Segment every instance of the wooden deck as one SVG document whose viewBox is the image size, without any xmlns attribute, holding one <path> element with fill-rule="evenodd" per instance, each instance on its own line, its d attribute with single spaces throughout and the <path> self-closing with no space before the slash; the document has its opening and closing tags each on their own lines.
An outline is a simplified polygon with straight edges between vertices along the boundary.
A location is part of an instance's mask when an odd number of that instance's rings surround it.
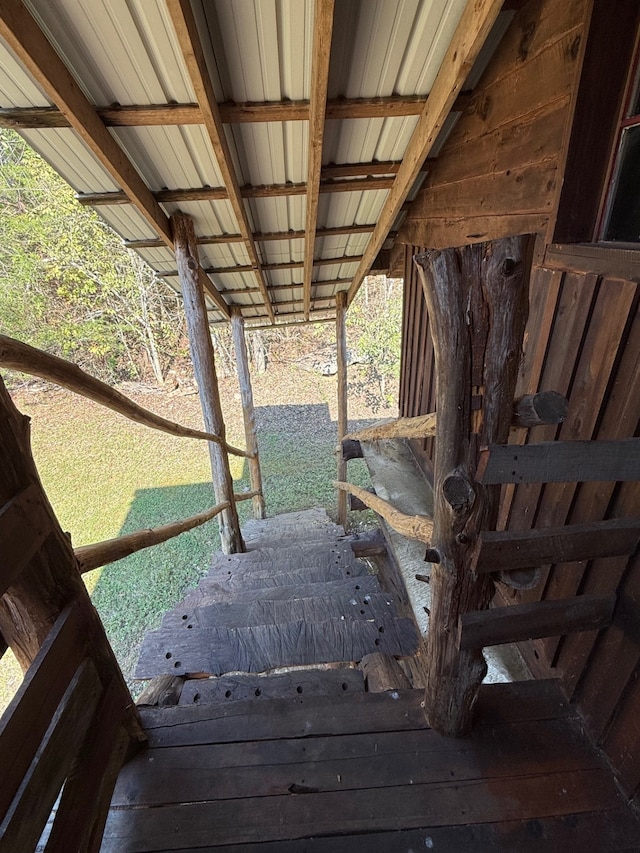
<svg viewBox="0 0 640 853">
<path fill-rule="evenodd" d="M 116 788 L 103 842 L 102 852 L 191 850 L 233 853 L 345 853 L 349 851 L 388 853 L 424 850 L 534 853 L 560 851 L 640 851 L 640 826 L 618 792 L 609 772 L 582 734 L 578 718 L 562 699 L 554 681 L 488 685 L 481 694 L 477 726 L 470 737 L 459 740 L 440 737 L 425 725 L 420 705 L 421 693 L 413 690 L 294 698 L 141 709 L 150 745 L 123 769 Z"/>
</svg>

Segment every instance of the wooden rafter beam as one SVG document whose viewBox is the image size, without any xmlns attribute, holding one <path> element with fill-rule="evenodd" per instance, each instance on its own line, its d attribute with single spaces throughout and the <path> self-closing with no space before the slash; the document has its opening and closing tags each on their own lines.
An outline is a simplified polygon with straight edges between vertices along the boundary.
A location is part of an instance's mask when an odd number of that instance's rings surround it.
<svg viewBox="0 0 640 853">
<path fill-rule="evenodd" d="M 96 111 L 106 127 L 130 127 L 196 125 L 203 123 L 202 113 L 198 104 L 187 103 L 183 104 L 170 104 L 107 106 L 96 107 Z M 379 98 L 347 98 L 331 99 L 327 101 L 325 118 L 329 120 L 382 118 L 420 115 L 427 99 L 421 96 L 391 96 Z M 309 101 L 275 101 L 271 102 L 243 103 L 225 102 L 219 103 L 220 115 L 223 123 L 233 124 L 296 121 L 307 121 L 309 117 Z M 63 113 L 55 107 L 0 108 L 0 128 L 17 129 L 47 129 L 69 127 L 70 123 Z M 456 99 L 454 110 L 463 111 L 471 105 L 473 96 L 469 93 L 463 93 Z"/>
<path fill-rule="evenodd" d="M 232 199 L 225 187 L 204 187 L 198 187 L 156 191 L 153 196 L 158 203 L 174 203 L 198 201 L 214 201 Z M 393 178 L 373 176 L 344 180 L 320 181 L 319 193 L 331 193 L 388 190 L 394 186 Z M 307 195 L 307 183 L 290 183 L 288 184 L 246 185 L 239 189 L 241 198 L 266 198 Z M 75 196 L 80 204 L 93 206 L 129 204 L 132 200 L 124 190 L 104 193 L 80 193 Z"/>
<path fill-rule="evenodd" d="M 167 6 L 196 96 L 197 101 L 202 112 L 203 121 L 207 130 L 239 229 L 244 239 L 247 251 L 270 319 L 275 320 L 259 258 L 232 161 L 231 154 L 225 135 L 219 109 L 206 63 L 191 5 L 189 0 L 167 0 Z"/>
<path fill-rule="evenodd" d="M 332 237 L 346 235 L 368 234 L 374 230 L 374 225 L 353 225 L 328 228 L 321 228 L 316 230 L 316 238 Z M 305 230 L 291 230 L 280 232 L 254 232 L 253 237 L 255 242 L 285 241 L 305 238 Z M 201 236 L 197 238 L 197 245 L 222 245 L 243 242 L 242 234 L 223 234 L 218 235 Z M 124 241 L 125 248 L 136 250 L 148 248 L 161 248 L 164 244 L 158 239 L 143 239 L 141 240 L 130 240 Z"/>
<path fill-rule="evenodd" d="M 313 267 L 332 266 L 346 264 L 358 263 L 361 259 L 362 255 L 340 256 L 342 257 L 317 259 L 313 261 Z M 207 275 L 212 274 L 234 274 L 251 272 L 254 268 L 249 265 L 237 265 L 226 267 L 208 267 L 203 270 Z M 305 263 L 301 261 L 291 261 L 291 262 L 264 264 L 262 266 L 263 271 L 284 271 L 303 268 Z M 177 276 L 177 270 L 163 270 L 155 272 L 158 277 L 164 278 Z M 315 282 L 319 284 L 323 282 Z"/>
<path fill-rule="evenodd" d="M 0 33 L 17 57 L 60 111 L 66 120 L 126 194 L 128 201 L 132 202 L 167 246 L 172 246 L 172 236 L 169 220 L 123 150 L 115 140 L 29 11 L 20 0 L 6 0 L 0 7 Z"/>
<path fill-rule="evenodd" d="M 387 198 L 368 246 L 348 293 L 348 303 L 351 303 L 383 244 L 413 186 L 416 179 L 446 119 L 451 111 L 469 73 L 502 7 L 502 0 L 477 0 L 467 4 L 445 55 L 408 146 L 392 188 Z"/>
<path fill-rule="evenodd" d="M 311 84 L 311 94 L 309 114 L 308 149 L 308 164 L 306 198 L 305 250 L 303 279 L 304 287 L 304 308 L 307 320 L 310 313 L 313 265 L 321 175 L 326 106 L 333 23 L 334 0 L 315 0 L 314 17 L 314 33 L 312 53 Z"/>
</svg>

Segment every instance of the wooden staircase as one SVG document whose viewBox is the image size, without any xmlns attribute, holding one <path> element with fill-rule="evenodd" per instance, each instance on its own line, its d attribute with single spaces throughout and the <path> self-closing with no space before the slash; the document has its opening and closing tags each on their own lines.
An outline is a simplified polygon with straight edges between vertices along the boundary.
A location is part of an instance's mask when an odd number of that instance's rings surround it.
<svg viewBox="0 0 640 853">
<path fill-rule="evenodd" d="M 181 702 L 206 702 L 229 698 L 291 695 L 292 691 L 330 694 L 363 689 L 362 675 L 347 668 L 373 652 L 391 656 L 407 656 L 415 654 L 419 638 L 413 620 L 397 617 L 393 595 L 383 592 L 378 579 L 365 562 L 356 558 L 341 526 L 333 524 L 323 510 L 313 509 L 264 520 L 250 520 L 243 531 L 248 552 L 234 555 L 215 554 L 210 571 L 180 605 L 167 613 L 160 628 L 149 632 L 144 640 L 135 675 L 142 680 L 167 675 L 196 678 L 185 685 Z M 270 674 L 268 682 L 264 674 L 276 668 L 303 667 L 294 674 Z"/>
</svg>

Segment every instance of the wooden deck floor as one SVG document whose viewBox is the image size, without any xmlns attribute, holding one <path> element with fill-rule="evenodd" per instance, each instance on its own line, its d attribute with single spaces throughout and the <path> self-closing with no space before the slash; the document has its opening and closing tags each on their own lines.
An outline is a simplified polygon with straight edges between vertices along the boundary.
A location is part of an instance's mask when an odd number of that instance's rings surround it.
<svg viewBox="0 0 640 853">
<path fill-rule="evenodd" d="M 560 851 L 640 851 L 640 827 L 620 796 L 606 767 L 581 733 L 579 724 L 552 681 L 483 687 L 477 724 L 471 737 L 459 740 L 440 737 L 426 726 L 420 708 L 421 692 L 358 693 L 330 696 L 141 709 L 150 745 L 123 769 L 115 792 L 102 848 L 103 852 L 191 850 L 231 853 L 340 853 L 355 851 L 394 853 L 422 850 L 533 853 Z"/>
</svg>

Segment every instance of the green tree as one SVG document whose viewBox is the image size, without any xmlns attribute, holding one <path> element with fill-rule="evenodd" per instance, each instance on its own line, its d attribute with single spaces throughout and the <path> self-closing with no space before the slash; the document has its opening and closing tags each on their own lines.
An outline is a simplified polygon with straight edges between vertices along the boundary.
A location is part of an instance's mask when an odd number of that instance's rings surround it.
<svg viewBox="0 0 640 853">
<path fill-rule="evenodd" d="M 165 369 L 175 353 L 182 329 L 178 298 L 164 283 L 156 281 L 152 271 L 137 255 L 125 249 L 119 237 L 94 212 L 79 205 L 72 190 L 17 133 L 4 130 L 0 132 L 0 332 L 74 361 L 90 372 L 112 382 L 130 378 L 145 379 L 150 373 L 160 383 Z"/>
</svg>

